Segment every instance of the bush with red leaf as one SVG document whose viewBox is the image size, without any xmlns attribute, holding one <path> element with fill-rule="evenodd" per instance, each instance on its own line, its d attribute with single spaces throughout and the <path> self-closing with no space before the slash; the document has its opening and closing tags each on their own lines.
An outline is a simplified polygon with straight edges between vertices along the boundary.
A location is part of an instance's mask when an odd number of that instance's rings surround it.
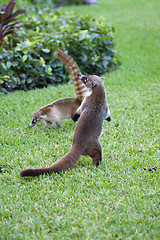
<svg viewBox="0 0 160 240">
<path fill-rule="evenodd" d="M 15 0 L 11 0 L 8 5 L 5 5 L 0 8 L 0 43 L 2 48 L 4 42 L 6 47 L 8 49 L 10 48 L 9 44 L 5 41 L 4 40 L 4 38 L 8 35 L 13 34 L 11 35 L 16 35 L 17 29 L 18 31 L 23 24 L 22 22 L 18 22 L 16 17 L 20 14 L 25 12 L 25 10 L 20 9 L 13 13 L 14 6 L 15 4 Z"/>
</svg>

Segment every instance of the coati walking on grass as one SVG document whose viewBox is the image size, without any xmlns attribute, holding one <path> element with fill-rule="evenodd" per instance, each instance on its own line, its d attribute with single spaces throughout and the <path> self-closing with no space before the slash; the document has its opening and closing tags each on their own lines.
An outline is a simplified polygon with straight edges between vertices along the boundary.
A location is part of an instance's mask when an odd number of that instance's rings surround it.
<svg viewBox="0 0 160 240">
<path fill-rule="evenodd" d="M 76 114 L 80 115 L 77 123 L 76 128 L 74 133 L 72 146 L 70 151 L 66 154 L 58 161 L 52 165 L 48 167 L 44 168 L 26 169 L 21 171 L 20 174 L 21 177 L 32 176 L 37 176 L 41 174 L 50 173 L 54 172 L 58 173 L 74 167 L 81 155 L 89 155 L 93 160 L 93 164 L 97 167 L 101 161 L 102 157 L 102 152 L 101 145 L 98 139 L 101 133 L 103 121 L 106 117 L 108 110 L 106 96 L 103 81 L 103 79 L 97 76 L 93 75 L 86 76 L 79 73 L 78 75 L 81 81 L 91 90 L 91 95 L 87 96 L 80 107 L 80 111 Z"/>
<path fill-rule="evenodd" d="M 71 78 L 74 84 L 75 91 L 76 95 L 76 98 L 66 98 L 55 101 L 53 103 L 49 104 L 35 112 L 32 117 L 29 127 L 33 127 L 41 121 L 46 121 L 45 128 L 50 128 L 54 122 L 57 127 L 61 127 L 61 121 L 62 119 L 73 118 L 74 115 L 76 110 L 80 105 L 84 97 L 85 97 L 86 89 L 84 85 L 80 80 L 77 75 L 78 72 L 80 72 L 79 68 L 74 59 L 67 54 L 60 50 L 58 50 L 54 53 L 57 58 L 63 62 L 68 69 L 70 73 Z"/>
</svg>

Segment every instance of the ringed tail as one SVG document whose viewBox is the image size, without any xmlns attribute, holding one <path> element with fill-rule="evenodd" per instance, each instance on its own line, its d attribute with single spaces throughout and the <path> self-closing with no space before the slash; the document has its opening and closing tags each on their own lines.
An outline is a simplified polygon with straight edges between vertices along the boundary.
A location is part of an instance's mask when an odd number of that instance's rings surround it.
<svg viewBox="0 0 160 240">
<path fill-rule="evenodd" d="M 79 68 L 75 60 L 70 56 L 61 50 L 56 50 L 54 54 L 59 60 L 61 60 L 64 65 L 68 68 L 71 78 L 71 79 L 74 84 L 75 91 L 76 95 L 76 98 L 80 101 L 82 101 L 84 99 L 86 91 L 85 85 L 82 83 L 77 74 L 80 72 Z"/>
</svg>

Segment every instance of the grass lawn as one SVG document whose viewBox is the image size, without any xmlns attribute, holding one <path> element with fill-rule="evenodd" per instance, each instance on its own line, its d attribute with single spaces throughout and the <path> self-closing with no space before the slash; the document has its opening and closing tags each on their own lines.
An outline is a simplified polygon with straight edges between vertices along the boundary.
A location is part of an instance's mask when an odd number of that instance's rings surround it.
<svg viewBox="0 0 160 240">
<path fill-rule="evenodd" d="M 4 173 L 0 175 L 0 239 L 57 239 L 84 239 L 95 240 L 114 239 L 152 239 L 156 240 L 160 239 L 160 169 L 145 172 L 144 167 L 160 167 L 160 143 L 159 139 L 160 99 L 160 85 L 159 81 L 160 73 L 160 21 L 159 14 L 160 0 L 135 0 L 131 1 L 123 0 L 98 0 L 98 5 L 93 7 L 85 6 L 66 7 L 69 11 L 74 10 L 82 14 L 92 13 L 95 17 L 102 16 L 115 27 L 116 52 L 121 64 L 117 71 L 105 76 L 105 86 L 112 119 L 112 123 L 104 122 L 102 134 L 100 138 L 103 150 L 103 160 L 98 169 L 94 168 L 89 157 L 82 157 L 75 168 L 64 173 L 25 179 L 20 178 L 19 170 L 29 167 L 38 167 L 48 166 L 62 157 L 71 147 L 75 125 L 71 120 L 63 122 L 63 128 L 59 131 L 54 125 L 50 130 L 44 129 L 44 122 L 32 129 L 27 129 L 32 113 L 41 107 L 57 99 L 75 95 L 72 84 L 27 92 L 15 92 L 11 94 L 0 96 L 0 123 L 1 127 L 0 140 L 0 167 Z"/>
</svg>

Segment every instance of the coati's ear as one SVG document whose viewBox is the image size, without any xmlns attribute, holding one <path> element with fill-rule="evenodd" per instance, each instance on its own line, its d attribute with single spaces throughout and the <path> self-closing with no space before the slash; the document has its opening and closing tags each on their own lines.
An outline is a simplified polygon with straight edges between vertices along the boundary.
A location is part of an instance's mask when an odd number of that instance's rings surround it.
<svg viewBox="0 0 160 240">
<path fill-rule="evenodd" d="M 80 79 L 82 76 L 82 74 L 78 72 L 77 75 Z"/>
<path fill-rule="evenodd" d="M 42 110 L 39 112 L 40 116 L 44 115 L 44 112 Z"/>
<path fill-rule="evenodd" d="M 104 81 L 104 77 L 101 77 L 101 80 Z"/>
<path fill-rule="evenodd" d="M 92 90 L 95 86 L 96 87 L 97 84 L 94 80 L 92 83 Z"/>
</svg>

